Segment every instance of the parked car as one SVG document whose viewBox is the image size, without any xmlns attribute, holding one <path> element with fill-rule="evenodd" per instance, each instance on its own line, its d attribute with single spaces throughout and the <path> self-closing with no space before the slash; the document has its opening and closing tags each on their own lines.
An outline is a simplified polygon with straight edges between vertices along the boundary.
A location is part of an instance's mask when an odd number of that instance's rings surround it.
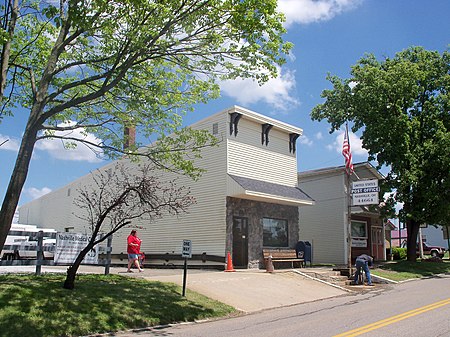
<svg viewBox="0 0 450 337">
<path fill-rule="evenodd" d="M 432 245 L 428 245 L 426 242 L 422 242 L 423 252 L 424 255 L 430 255 L 433 257 L 437 257 L 437 256 L 441 258 L 444 256 L 446 249 L 445 247 L 436 246 Z M 420 255 L 419 244 L 417 244 L 417 255 Z"/>
</svg>

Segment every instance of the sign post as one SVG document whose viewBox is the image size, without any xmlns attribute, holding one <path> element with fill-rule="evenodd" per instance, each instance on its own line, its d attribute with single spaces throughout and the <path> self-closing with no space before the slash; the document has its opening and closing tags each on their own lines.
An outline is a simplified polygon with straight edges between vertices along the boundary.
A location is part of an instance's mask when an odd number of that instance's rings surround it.
<svg viewBox="0 0 450 337">
<path fill-rule="evenodd" d="M 184 298 L 186 289 L 187 271 L 187 259 L 192 257 L 192 244 L 191 240 L 183 240 L 182 252 L 182 256 L 184 259 L 184 265 L 183 282 L 183 286 L 182 295 Z"/>
</svg>

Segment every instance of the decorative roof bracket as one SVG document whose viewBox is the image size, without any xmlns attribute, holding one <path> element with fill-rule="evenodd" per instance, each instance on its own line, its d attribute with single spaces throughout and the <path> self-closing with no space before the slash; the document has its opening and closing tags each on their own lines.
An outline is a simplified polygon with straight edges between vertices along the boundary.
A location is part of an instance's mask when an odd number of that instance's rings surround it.
<svg viewBox="0 0 450 337">
<path fill-rule="evenodd" d="M 269 142 L 269 136 L 268 138 L 269 133 L 273 126 L 273 125 L 266 123 L 267 124 L 262 124 L 262 128 L 261 141 L 264 146 L 264 144 L 267 146 Z"/>
<path fill-rule="evenodd" d="M 230 113 L 230 135 L 232 135 L 234 131 L 234 136 L 237 136 L 238 130 L 238 125 L 239 121 L 242 116 L 243 115 L 237 112 L 232 112 L 234 113 Z"/>
<path fill-rule="evenodd" d="M 291 152 L 295 154 L 296 150 L 296 142 L 298 138 L 301 135 L 294 133 L 290 133 L 289 136 L 289 150 L 290 154 Z"/>
</svg>

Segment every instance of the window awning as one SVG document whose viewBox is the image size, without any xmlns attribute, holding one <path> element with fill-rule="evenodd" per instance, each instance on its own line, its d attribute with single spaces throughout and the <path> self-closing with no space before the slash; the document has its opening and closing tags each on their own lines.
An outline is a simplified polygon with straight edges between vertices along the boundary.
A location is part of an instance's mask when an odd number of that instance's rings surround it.
<svg viewBox="0 0 450 337">
<path fill-rule="evenodd" d="M 314 200 L 299 188 L 295 187 L 272 183 L 264 181 L 232 175 L 229 175 L 229 191 L 228 196 L 245 199 L 255 200 L 265 202 L 299 206 L 308 205 L 314 205 Z"/>
</svg>

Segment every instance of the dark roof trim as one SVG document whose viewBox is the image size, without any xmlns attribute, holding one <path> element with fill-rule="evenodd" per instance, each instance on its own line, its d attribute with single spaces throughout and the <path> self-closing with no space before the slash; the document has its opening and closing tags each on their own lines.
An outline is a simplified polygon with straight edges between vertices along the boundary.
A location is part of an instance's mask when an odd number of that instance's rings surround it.
<svg viewBox="0 0 450 337">
<path fill-rule="evenodd" d="M 333 172 L 337 172 L 341 173 L 344 172 L 345 165 L 341 165 L 343 166 L 339 166 L 323 168 L 311 170 L 300 172 L 298 172 L 298 178 L 305 177 L 319 174 L 323 174 Z M 378 178 L 379 179 L 384 179 L 384 176 L 375 168 L 376 167 L 369 162 L 367 160 L 366 162 L 354 163 L 354 167 L 356 172 L 356 169 L 361 167 L 365 167 L 374 174 L 374 176 Z"/>
<path fill-rule="evenodd" d="M 233 175 L 228 175 L 243 188 L 248 191 L 256 192 L 279 197 L 292 199 L 309 203 L 314 203 L 313 199 L 299 188 L 272 183 L 254 179 L 237 176 Z"/>
</svg>

